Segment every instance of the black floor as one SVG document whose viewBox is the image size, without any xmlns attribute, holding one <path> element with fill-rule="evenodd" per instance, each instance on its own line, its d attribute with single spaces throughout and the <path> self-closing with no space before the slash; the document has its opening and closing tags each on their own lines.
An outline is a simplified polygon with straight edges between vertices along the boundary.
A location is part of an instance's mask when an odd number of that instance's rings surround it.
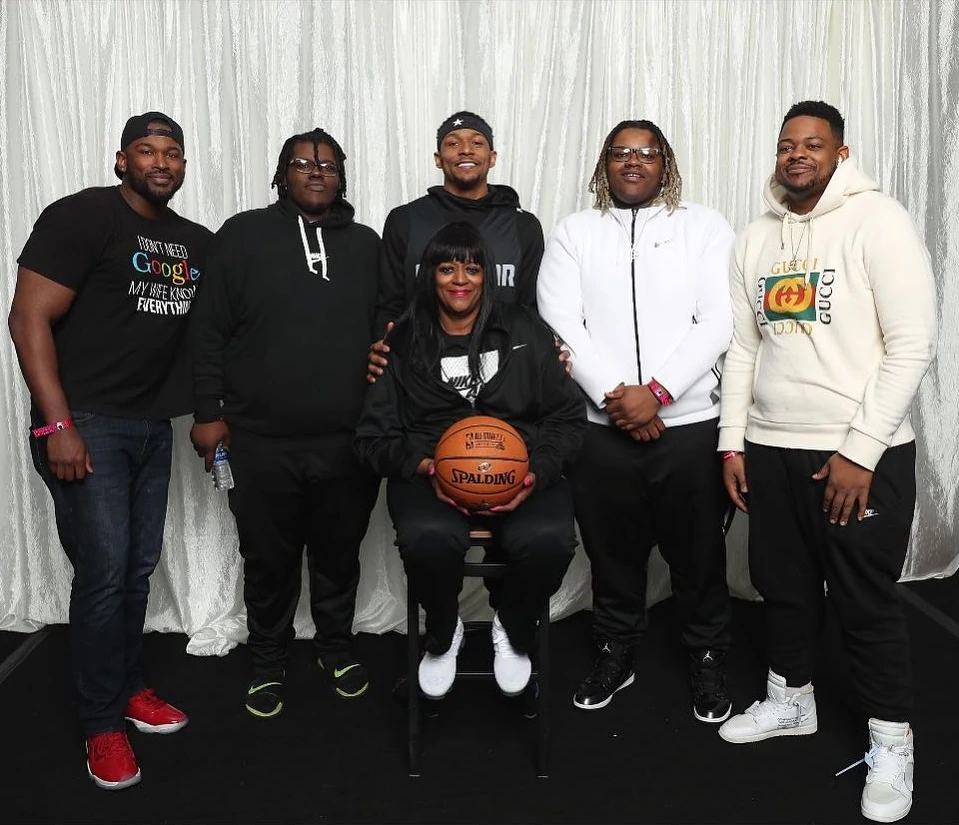
<svg viewBox="0 0 959 825">
<path fill-rule="evenodd" d="M 651 628 L 637 655 L 637 681 L 604 710 L 584 713 L 572 707 L 569 694 L 590 663 L 586 642 L 589 614 L 584 612 L 552 625 L 553 740 L 550 779 L 536 779 L 534 739 L 536 722 L 524 719 L 517 702 L 504 699 L 486 682 L 459 683 L 426 726 L 421 779 L 407 777 L 405 712 L 391 690 L 404 669 L 405 637 L 361 635 L 357 643 L 375 678 L 369 695 L 353 702 L 336 698 L 314 667 L 309 642 L 294 642 L 286 710 L 276 720 L 254 720 L 241 709 L 247 662 L 242 648 L 221 659 L 186 655 L 184 635 L 150 634 L 145 641 L 145 662 L 156 689 L 192 714 L 189 727 L 169 737 L 130 733 L 145 778 L 139 786 L 116 793 L 101 792 L 86 776 L 82 742 L 72 706 L 65 627 L 57 626 L 0 686 L 4 717 L 4 766 L 0 773 L 0 822 L 63 823 L 477 823 L 497 822 L 554 823 L 843 823 L 858 822 L 863 767 L 835 779 L 832 774 L 862 756 L 866 732 L 853 718 L 834 623 L 828 621 L 816 684 L 820 731 L 815 735 L 736 746 L 721 741 L 713 728 L 696 723 L 689 712 L 684 659 L 678 647 L 670 600 L 651 610 Z M 958 724 L 954 712 L 959 641 L 921 611 L 907 604 L 914 649 L 917 707 L 913 721 L 917 746 L 915 806 L 908 823 L 955 823 L 952 792 Z M 729 680 L 737 711 L 765 691 L 761 605 L 735 602 L 736 645 L 729 658 Z M 487 640 L 475 636 L 465 649 L 485 649 Z"/>
</svg>

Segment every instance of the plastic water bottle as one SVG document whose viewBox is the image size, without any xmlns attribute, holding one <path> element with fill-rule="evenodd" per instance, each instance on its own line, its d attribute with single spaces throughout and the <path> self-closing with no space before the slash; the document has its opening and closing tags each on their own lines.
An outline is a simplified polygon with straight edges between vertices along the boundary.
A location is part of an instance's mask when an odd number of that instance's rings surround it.
<svg viewBox="0 0 959 825">
<path fill-rule="evenodd" d="M 215 489 L 220 490 L 229 490 L 234 488 L 234 479 L 229 461 L 229 453 L 221 441 L 217 445 L 215 452 L 212 468 L 212 476 Z"/>
</svg>

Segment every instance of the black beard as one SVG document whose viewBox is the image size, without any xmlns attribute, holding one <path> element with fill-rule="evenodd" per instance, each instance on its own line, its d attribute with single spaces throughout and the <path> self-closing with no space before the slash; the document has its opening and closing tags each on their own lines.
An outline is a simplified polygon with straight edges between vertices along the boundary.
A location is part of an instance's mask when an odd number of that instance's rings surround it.
<svg viewBox="0 0 959 825">
<path fill-rule="evenodd" d="M 133 191 L 153 206 L 161 207 L 165 207 L 182 185 L 183 179 L 175 183 L 174 188 L 168 193 L 159 193 L 154 191 L 151 187 L 149 181 L 146 176 L 140 175 L 128 170 L 124 177 L 124 181 L 129 187 Z"/>
<path fill-rule="evenodd" d="M 481 187 L 487 183 L 487 175 L 480 175 L 474 178 L 466 180 L 451 175 L 447 179 L 458 189 L 464 191 L 471 191 Z"/>
<path fill-rule="evenodd" d="M 831 179 L 833 172 L 823 177 L 815 178 L 811 179 L 808 183 L 797 185 L 790 183 L 784 172 L 780 175 L 777 171 L 776 178 L 777 182 L 789 193 L 795 195 L 799 195 L 807 193 L 818 188 L 824 190 Z"/>
</svg>

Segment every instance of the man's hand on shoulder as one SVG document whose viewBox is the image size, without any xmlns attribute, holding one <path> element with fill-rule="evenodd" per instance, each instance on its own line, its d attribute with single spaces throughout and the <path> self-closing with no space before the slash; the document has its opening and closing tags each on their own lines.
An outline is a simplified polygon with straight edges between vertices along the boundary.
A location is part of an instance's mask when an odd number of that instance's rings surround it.
<svg viewBox="0 0 959 825">
<path fill-rule="evenodd" d="M 564 367 L 567 373 L 570 374 L 572 369 L 572 364 L 570 360 L 570 352 L 563 341 L 561 341 L 558 337 L 554 337 L 554 343 L 559 353 L 558 357 L 560 362 Z"/>
<path fill-rule="evenodd" d="M 375 383 L 378 377 L 382 376 L 384 370 L 388 362 L 386 355 L 389 351 L 389 347 L 384 342 L 385 338 L 394 327 L 394 322 L 387 322 L 384 337 L 370 345 L 368 360 L 368 366 L 367 381 L 371 384 Z"/>
</svg>

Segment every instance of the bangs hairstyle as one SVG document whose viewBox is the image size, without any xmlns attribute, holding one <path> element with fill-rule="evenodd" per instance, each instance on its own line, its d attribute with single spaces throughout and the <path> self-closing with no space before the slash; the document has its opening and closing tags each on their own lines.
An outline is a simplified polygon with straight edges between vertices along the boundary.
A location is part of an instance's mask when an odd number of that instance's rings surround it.
<svg viewBox="0 0 959 825">
<path fill-rule="evenodd" d="M 314 157 L 318 151 L 319 145 L 327 145 L 332 149 L 338 174 L 339 186 L 336 197 L 337 201 L 344 199 L 347 191 L 347 181 L 345 167 L 345 153 L 335 139 L 325 131 L 315 127 L 312 131 L 292 136 L 285 141 L 280 153 L 276 171 L 271 184 L 271 188 L 277 188 L 279 198 L 286 198 L 288 194 L 286 178 L 289 164 L 293 156 L 293 148 L 297 142 L 309 142 L 313 144 Z"/>
<path fill-rule="evenodd" d="M 483 282 L 479 310 L 472 329 L 468 349 L 468 364 L 471 380 L 480 379 L 480 353 L 482 340 L 495 301 L 496 279 L 495 263 L 490 248 L 477 228 L 469 222 L 461 221 L 446 225 L 432 236 L 422 254 L 409 313 L 412 332 L 413 349 L 431 372 L 437 365 L 442 347 L 442 328 L 439 321 L 439 307 L 436 290 L 436 270 L 439 265 L 446 262 L 473 263 L 483 268 Z"/>
<path fill-rule="evenodd" d="M 658 126 L 647 120 L 627 120 L 619 123 L 608 134 L 604 142 L 592 177 L 588 186 L 588 191 L 595 194 L 593 207 L 605 213 L 615 205 L 609 184 L 607 169 L 608 151 L 618 133 L 625 129 L 639 129 L 651 132 L 656 139 L 663 153 L 664 171 L 660 192 L 653 203 L 665 203 L 670 214 L 679 208 L 682 192 L 682 179 L 679 172 L 673 149 Z"/>
</svg>

